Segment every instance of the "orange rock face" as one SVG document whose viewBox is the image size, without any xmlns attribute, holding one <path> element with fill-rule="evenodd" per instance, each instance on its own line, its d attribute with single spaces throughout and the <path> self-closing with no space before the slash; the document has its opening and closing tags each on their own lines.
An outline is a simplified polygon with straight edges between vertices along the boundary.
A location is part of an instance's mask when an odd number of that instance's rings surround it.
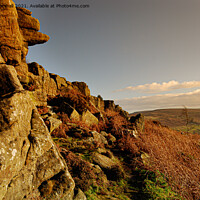
<svg viewBox="0 0 200 200">
<path fill-rule="evenodd" d="M 15 7 L 15 5 L 12 0 L 5 0 L 0 2 L 0 47 L 1 45 L 0 52 L 1 54 L 7 64 L 17 64 L 21 62 L 21 52 L 23 40 L 22 36 L 20 32 L 18 22 L 17 20 L 18 16 L 17 11 Z"/>
<path fill-rule="evenodd" d="M 16 65 L 20 65 L 21 62 L 25 62 L 25 58 L 28 52 L 28 46 L 30 46 L 47 42 L 50 37 L 42 33 L 38 32 L 40 28 L 40 24 L 39 21 L 31 16 L 32 13 L 28 10 L 23 8 L 16 8 L 14 2 L 11 0 L 1 0 L 0 5 L 0 54 L 6 64 Z"/>
</svg>

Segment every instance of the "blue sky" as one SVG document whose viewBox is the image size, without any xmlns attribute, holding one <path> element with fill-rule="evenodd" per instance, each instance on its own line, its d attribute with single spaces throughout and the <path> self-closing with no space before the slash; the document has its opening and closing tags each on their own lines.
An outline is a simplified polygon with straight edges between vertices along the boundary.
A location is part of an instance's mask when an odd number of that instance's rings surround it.
<svg viewBox="0 0 200 200">
<path fill-rule="evenodd" d="M 40 31 L 49 35 L 50 39 L 46 44 L 30 47 L 28 57 L 28 61 L 36 61 L 50 72 L 56 73 L 70 81 L 83 81 L 88 84 L 92 94 L 96 96 L 99 94 L 105 99 L 113 99 L 125 109 L 130 112 L 163 108 L 183 107 L 183 105 L 188 107 L 199 108 L 200 86 L 200 11 L 200 0 L 56 0 L 33 0 L 14 0 L 15 3 L 24 3 L 28 6 L 35 4 L 88 4 L 90 8 L 30 8 L 34 17 L 39 19 L 41 26 Z"/>
</svg>

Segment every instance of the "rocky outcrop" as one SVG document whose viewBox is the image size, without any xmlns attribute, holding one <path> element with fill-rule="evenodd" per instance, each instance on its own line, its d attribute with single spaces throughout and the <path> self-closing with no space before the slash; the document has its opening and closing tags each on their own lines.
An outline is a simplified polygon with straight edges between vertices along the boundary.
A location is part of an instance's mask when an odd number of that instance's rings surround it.
<svg viewBox="0 0 200 200">
<path fill-rule="evenodd" d="M 23 90 L 23 88 L 19 81 L 17 77 L 17 75 L 16 71 L 13 66 L 4 64 L 1 64 L 0 67 L 0 97 L 2 97 L 9 94 L 14 92 Z"/>
<path fill-rule="evenodd" d="M 50 73 L 50 77 L 56 82 L 57 88 L 59 90 L 63 88 L 61 87 L 63 87 L 67 88 L 68 86 L 66 79 L 64 77 L 60 77 L 60 76 L 56 74 Z"/>
<path fill-rule="evenodd" d="M 75 121 L 80 121 L 80 117 L 79 113 L 74 109 L 76 108 L 74 108 L 67 103 L 65 102 L 63 102 L 60 107 L 62 111 L 66 113 L 68 116 L 70 120 Z"/>
<path fill-rule="evenodd" d="M 97 108 L 100 110 L 104 110 L 104 105 L 105 107 L 103 98 L 99 95 L 100 96 L 94 97 L 96 96 L 91 96 L 90 99 L 91 101 L 95 106 Z"/>
<path fill-rule="evenodd" d="M 23 38 L 20 32 L 20 30 L 17 19 L 18 15 L 16 10 L 15 5 L 12 0 L 8 1 L 9 0 L 4 0 L 0 2 L 0 52 L 4 60 L 7 64 L 19 64 L 21 61 Z"/>
<path fill-rule="evenodd" d="M 92 158 L 94 162 L 95 163 L 99 165 L 106 175 L 107 175 L 108 179 L 115 180 L 119 179 L 117 178 L 122 178 L 123 176 L 123 171 L 121 167 L 112 159 L 106 156 L 96 152 L 92 154 Z"/>
<path fill-rule="evenodd" d="M 7 80 L 9 84 L 2 91 L 4 91 L 3 96 L 0 100 L 0 167 L 0 199 L 31 199 L 33 194 L 34 195 L 45 198 L 58 199 L 64 198 L 69 199 L 73 199 L 73 194 L 74 182 L 67 169 L 65 162 L 61 156 L 52 140 L 47 128 L 30 98 L 28 92 L 23 90 L 22 86 L 20 87 L 19 81 L 16 77 L 16 72 L 12 66 L 2 65 L 0 70 L 7 74 Z M 47 195 L 44 191 L 46 184 L 52 182 L 53 186 Z M 6 72 L 5 68 L 9 69 Z M 61 195 L 57 195 L 58 192 Z"/>
<path fill-rule="evenodd" d="M 111 110 L 115 110 L 115 105 L 113 100 L 104 100 L 104 109 L 106 110 L 107 109 Z"/>
<path fill-rule="evenodd" d="M 32 17 L 31 16 L 31 12 L 26 9 L 22 8 L 16 9 L 14 4 L 12 0 L 4 0 L 0 2 L 0 12 L 1 10 L 0 19 L 0 53 L 4 60 L 6 64 L 20 65 L 22 61 L 25 61 L 25 58 L 28 52 L 28 45 L 30 46 L 36 44 L 40 44 L 45 42 L 49 40 L 49 36 L 42 33 L 38 32 L 39 28 L 40 28 L 39 21 Z"/>
<path fill-rule="evenodd" d="M 0 134 L 0 199 L 10 199 L 14 200 L 39 198 L 44 199 L 64 199 L 68 200 L 73 199 L 74 187 L 74 181 L 69 173 L 65 162 L 53 141 L 45 124 L 37 110 L 35 101 L 40 101 L 40 95 L 37 96 L 33 93 L 42 94 L 41 97 L 47 102 L 46 96 L 55 94 L 57 90 L 57 86 L 54 80 L 50 76 L 40 65 L 33 63 L 30 68 L 25 62 L 25 58 L 28 52 L 28 46 L 45 42 L 50 38 L 46 35 L 38 32 L 40 26 L 39 21 L 32 17 L 30 11 L 22 8 L 16 8 L 12 0 L 4 0 L 0 2 Z M 61 121 L 49 118 L 51 129 L 57 127 Z M 37 87 L 31 89 L 35 91 L 25 91 L 21 84 L 29 84 L 29 89 L 33 84 Z"/>
<path fill-rule="evenodd" d="M 85 195 L 81 189 L 78 189 L 78 192 L 74 199 L 75 200 L 87 200 L 86 196 Z"/>
<path fill-rule="evenodd" d="M 89 126 L 96 124 L 97 125 L 99 121 L 98 120 L 89 110 L 85 110 L 87 111 L 83 111 L 81 115 L 81 120 L 87 124 Z"/>
<path fill-rule="evenodd" d="M 23 36 L 23 41 L 29 45 L 27 46 L 32 46 L 37 44 L 41 44 L 46 42 L 49 40 L 49 36 L 40 32 L 38 32 L 40 29 L 40 25 L 39 21 L 31 16 L 32 13 L 28 10 L 24 8 L 17 8 L 18 16 L 18 22 L 20 29 L 20 31 Z"/>
<path fill-rule="evenodd" d="M 28 52 L 28 46 L 44 43 L 49 40 L 49 36 L 39 32 L 40 26 L 39 21 L 31 16 L 32 12 L 24 8 L 16 8 L 12 0 L 2 0 L 0 3 L 0 200 L 42 199 L 55 200 L 77 200 L 86 199 L 86 197 L 79 187 L 85 192 L 84 187 L 78 185 L 74 193 L 75 183 L 70 174 L 67 167 L 76 173 L 76 168 L 72 170 L 66 158 L 68 151 L 81 151 L 81 154 L 90 149 L 89 158 L 91 162 L 87 162 L 79 159 L 81 177 L 78 183 L 84 183 L 85 172 L 87 174 L 86 178 L 93 181 L 85 188 L 89 188 L 90 184 L 97 184 L 109 185 L 107 177 L 112 181 L 112 176 L 117 178 L 122 176 L 123 173 L 112 153 L 104 148 L 112 145 L 117 142 L 115 137 L 105 132 L 100 132 L 102 127 L 106 128 L 107 119 L 105 109 L 110 109 L 114 111 L 123 112 L 121 108 L 116 106 L 113 101 L 104 101 L 101 96 L 96 97 L 90 96 L 90 91 L 86 83 L 82 82 L 75 82 L 71 83 L 64 78 L 46 71 L 42 66 L 35 62 L 26 64 L 26 56 Z M 72 166 L 77 163 L 72 158 L 71 162 Z M 94 151 L 98 148 L 98 153 Z M 58 142 L 56 145 L 54 141 Z M 103 171 L 108 175 L 106 176 Z"/>
<path fill-rule="evenodd" d="M 73 86 L 77 87 L 77 88 L 81 93 L 87 97 L 90 97 L 90 91 L 86 83 L 82 82 L 79 82 L 75 81 L 77 82 L 72 82 Z"/>
<path fill-rule="evenodd" d="M 57 93 L 57 86 L 54 80 L 54 79 L 51 78 L 49 74 L 42 66 L 35 62 L 28 64 L 28 69 L 30 73 L 29 72 L 28 78 L 29 76 L 29 81 L 27 89 L 32 91 L 30 92 L 34 100 L 36 106 L 43 106 L 47 105 L 47 96 L 55 96 Z"/>
<path fill-rule="evenodd" d="M 144 115 L 139 113 L 140 114 L 135 115 L 137 116 L 132 116 L 130 119 L 130 121 L 137 132 L 142 133 L 144 129 L 145 122 L 144 121 Z"/>
<path fill-rule="evenodd" d="M 39 20 L 36 19 L 31 16 L 32 12 L 24 8 L 17 7 L 19 8 L 17 8 L 18 16 L 18 23 L 21 29 L 22 28 L 31 29 L 37 31 L 41 30 L 40 29 L 40 25 Z"/>
</svg>

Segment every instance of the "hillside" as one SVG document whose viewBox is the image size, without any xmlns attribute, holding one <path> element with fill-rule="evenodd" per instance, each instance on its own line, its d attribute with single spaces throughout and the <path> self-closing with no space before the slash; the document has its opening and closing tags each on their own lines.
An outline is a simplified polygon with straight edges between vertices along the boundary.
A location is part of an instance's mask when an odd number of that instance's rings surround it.
<svg viewBox="0 0 200 200">
<path fill-rule="evenodd" d="M 40 25 L 38 20 L 32 17 L 32 13 L 24 8 L 16 8 L 12 0 L 4 0 L 0 5 L 1 10 L 0 23 L 0 127 L 0 200 L 131 200 L 178 199 L 199 200 L 200 196 L 200 158 L 200 134 L 183 134 L 161 125 L 151 120 L 145 120 L 142 113 L 132 117 L 112 100 L 104 100 L 100 95 L 96 97 L 91 94 L 88 85 L 84 82 L 70 82 L 65 78 L 49 72 L 36 62 L 26 63 L 26 56 L 30 46 L 48 42 L 49 36 L 39 32 Z"/>
<path fill-rule="evenodd" d="M 144 111 L 140 112 L 141 113 L 146 117 L 144 118 L 149 119 L 159 121 L 162 125 L 167 126 L 176 130 L 180 130 L 181 131 L 186 132 L 188 127 L 188 131 L 192 133 L 199 133 L 200 135 L 200 109 L 191 109 L 183 108 L 181 109 L 161 109 L 149 111 Z M 130 114 L 130 116 L 133 116 L 139 113 L 137 113 L 138 112 Z M 187 123 L 188 121 L 188 125 Z"/>
</svg>

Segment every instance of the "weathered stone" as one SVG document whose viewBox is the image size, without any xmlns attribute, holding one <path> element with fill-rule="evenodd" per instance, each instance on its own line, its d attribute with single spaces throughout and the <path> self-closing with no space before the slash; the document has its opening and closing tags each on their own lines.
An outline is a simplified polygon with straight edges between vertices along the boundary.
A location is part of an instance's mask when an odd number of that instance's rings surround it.
<svg viewBox="0 0 200 200">
<path fill-rule="evenodd" d="M 100 134 L 102 134 L 107 140 L 109 145 L 113 145 L 116 141 L 116 138 L 111 134 L 109 134 L 103 131 L 102 130 Z"/>
<path fill-rule="evenodd" d="M 21 52 L 23 40 L 19 27 L 17 20 L 18 15 L 16 10 L 15 5 L 12 0 L 5 0 L 0 2 L 0 47 L 1 45 L 0 52 L 1 54 L 7 64 L 17 64 L 21 62 Z"/>
<path fill-rule="evenodd" d="M 62 124 L 62 121 L 53 117 L 49 117 L 45 120 L 49 121 L 49 129 L 50 133 L 57 128 Z"/>
<path fill-rule="evenodd" d="M 88 110 L 84 111 L 83 112 L 81 115 L 81 120 L 87 124 L 89 126 L 96 124 L 97 126 L 98 122 L 98 119 Z"/>
<path fill-rule="evenodd" d="M 115 105 L 113 100 L 104 100 L 104 109 L 106 110 L 107 109 L 111 110 L 115 110 Z"/>
<path fill-rule="evenodd" d="M 49 40 L 49 36 L 39 32 L 36 32 L 40 29 L 39 21 L 31 16 L 31 12 L 23 8 L 18 8 L 16 9 L 15 5 L 12 0 L 2 0 L 0 3 L 0 52 L 2 57 L 6 64 L 19 65 L 23 60 L 25 63 L 25 57 L 28 52 L 28 45 L 33 46 L 31 45 L 39 44 L 43 43 Z"/>
<path fill-rule="evenodd" d="M 133 125 L 135 129 L 136 127 L 136 129 L 138 133 L 142 133 L 144 129 L 144 116 L 141 114 L 137 114 L 136 116 L 132 116 L 130 119 L 130 121 Z"/>
<path fill-rule="evenodd" d="M 80 92 L 86 96 L 86 97 L 90 97 L 90 91 L 86 83 L 84 82 L 79 82 L 75 81 L 77 82 L 72 82 L 73 86 L 76 86 Z"/>
<path fill-rule="evenodd" d="M 46 106 L 47 104 L 47 95 L 51 96 L 55 96 L 57 93 L 57 87 L 55 81 L 51 78 L 50 77 L 49 73 L 41 66 L 38 64 L 34 62 L 29 64 L 28 65 L 29 74 L 28 76 L 29 80 L 29 84 L 31 84 L 33 89 L 31 96 L 34 99 L 35 105 L 40 106 Z"/>
<path fill-rule="evenodd" d="M 29 63 L 28 66 L 28 71 L 34 74 L 35 75 L 40 76 L 44 76 L 45 70 L 42 66 L 35 62 L 31 62 L 33 63 Z"/>
<path fill-rule="evenodd" d="M 26 85 L 29 81 L 28 74 L 28 65 L 26 63 L 22 62 L 21 64 L 20 62 L 20 65 L 15 66 L 15 69 L 17 72 L 18 77 L 21 83 L 26 83 Z"/>
<path fill-rule="evenodd" d="M 34 29 L 32 30 L 39 31 L 40 29 L 40 25 L 39 20 L 36 19 L 31 16 L 31 12 L 28 10 L 24 8 L 19 8 L 18 6 L 17 10 L 18 16 L 18 23 L 20 27 L 21 28 Z"/>
<path fill-rule="evenodd" d="M 2 56 L 0 52 L 0 64 L 5 64 L 5 61 Z"/>
<path fill-rule="evenodd" d="M 29 94 L 35 106 L 47 106 L 47 96 L 46 92 L 39 89 L 40 90 L 30 91 L 29 90 Z"/>
<path fill-rule="evenodd" d="M 17 77 L 17 74 L 15 68 L 12 66 L 4 64 L 1 64 L 0 67 L 0 96 L 2 96 L 11 93 L 11 92 L 15 92 L 23 90 L 23 88 L 20 83 Z"/>
<path fill-rule="evenodd" d="M 117 164 L 119 163 L 114 162 L 113 159 L 107 157 L 107 156 L 100 154 L 96 152 L 92 154 L 92 158 L 94 163 L 98 164 L 105 173 L 107 175 L 108 179 L 115 180 L 119 179 L 117 178 L 122 178 L 124 175 L 122 168 Z"/>
<path fill-rule="evenodd" d="M 97 152 L 108 157 L 112 159 L 114 159 L 114 156 L 112 152 L 111 151 L 104 148 L 99 148 L 98 147 Z"/>
<path fill-rule="evenodd" d="M 31 102 L 31 99 L 26 91 L 21 91 L 23 92 L 13 94 L 11 97 L 1 99 L 0 102 L 0 164 L 0 199 L 26 199 L 36 192 L 42 199 L 67 199 L 71 200 L 73 196 L 74 183 L 67 169 L 65 162 L 57 150 L 46 127 L 37 110 Z M 42 192 L 42 187 L 46 182 L 55 180 L 55 188 L 45 197 Z"/>
<path fill-rule="evenodd" d="M 93 161 L 97 164 L 103 169 L 112 169 L 115 165 L 116 167 L 116 163 L 111 159 L 104 155 L 97 153 L 93 153 L 92 155 Z"/>
<path fill-rule="evenodd" d="M 92 96 L 90 98 L 91 101 L 97 109 L 102 110 L 104 110 L 104 105 L 105 107 L 103 98 L 99 95 L 98 97 Z"/>
<path fill-rule="evenodd" d="M 57 85 L 57 88 L 60 90 L 62 86 L 67 87 L 68 87 L 68 85 L 66 79 L 63 77 L 59 77 L 61 76 L 51 73 L 50 72 L 50 77 L 53 78 Z"/>
<path fill-rule="evenodd" d="M 80 117 L 79 113 L 74 109 L 76 108 L 74 108 L 67 103 L 65 102 L 63 102 L 60 106 L 61 110 L 67 114 L 70 119 L 70 120 L 79 121 L 80 121 Z"/>
<path fill-rule="evenodd" d="M 144 165 L 150 165 L 150 158 L 149 154 L 148 154 L 144 152 L 141 154 L 141 158 Z"/>
<path fill-rule="evenodd" d="M 127 134 L 129 134 L 134 137 L 137 138 L 138 138 L 139 135 L 137 129 L 135 128 L 136 129 L 131 130 L 133 129 L 127 129 L 125 130 Z"/>
<path fill-rule="evenodd" d="M 21 61 L 21 49 L 16 49 L 8 47 L 10 46 L 5 46 L 3 44 L 0 48 L 0 51 L 4 60 L 5 60 L 6 64 L 12 65 L 16 65 L 20 63 Z"/>
<path fill-rule="evenodd" d="M 77 195 L 75 196 L 74 200 L 87 200 L 86 196 L 85 195 L 81 189 L 78 189 Z"/>
<path fill-rule="evenodd" d="M 115 111 L 120 113 L 120 115 L 121 115 L 128 119 L 129 115 L 129 113 L 128 112 L 123 110 L 119 105 L 116 105 L 115 107 Z"/>
<path fill-rule="evenodd" d="M 94 140 L 95 141 L 101 144 L 105 144 L 104 145 L 108 144 L 107 139 L 101 134 L 96 131 L 92 131 L 91 133 L 92 133 Z"/>
<path fill-rule="evenodd" d="M 49 36 L 40 32 L 35 31 L 35 30 L 23 28 L 20 29 L 20 30 L 23 36 L 24 40 L 24 42 L 27 42 L 28 44 L 28 46 L 32 46 L 38 44 L 42 44 L 48 41 L 50 38 Z"/>
<path fill-rule="evenodd" d="M 105 121 L 103 114 L 100 112 L 98 112 L 94 114 L 95 117 L 100 121 L 106 122 Z"/>
<path fill-rule="evenodd" d="M 57 93 L 57 87 L 55 81 L 51 78 L 49 74 L 42 66 L 35 62 L 28 64 L 28 70 L 33 74 L 29 74 L 30 83 L 31 81 L 36 87 L 37 88 L 45 94 L 43 95 L 55 96 Z"/>
</svg>

